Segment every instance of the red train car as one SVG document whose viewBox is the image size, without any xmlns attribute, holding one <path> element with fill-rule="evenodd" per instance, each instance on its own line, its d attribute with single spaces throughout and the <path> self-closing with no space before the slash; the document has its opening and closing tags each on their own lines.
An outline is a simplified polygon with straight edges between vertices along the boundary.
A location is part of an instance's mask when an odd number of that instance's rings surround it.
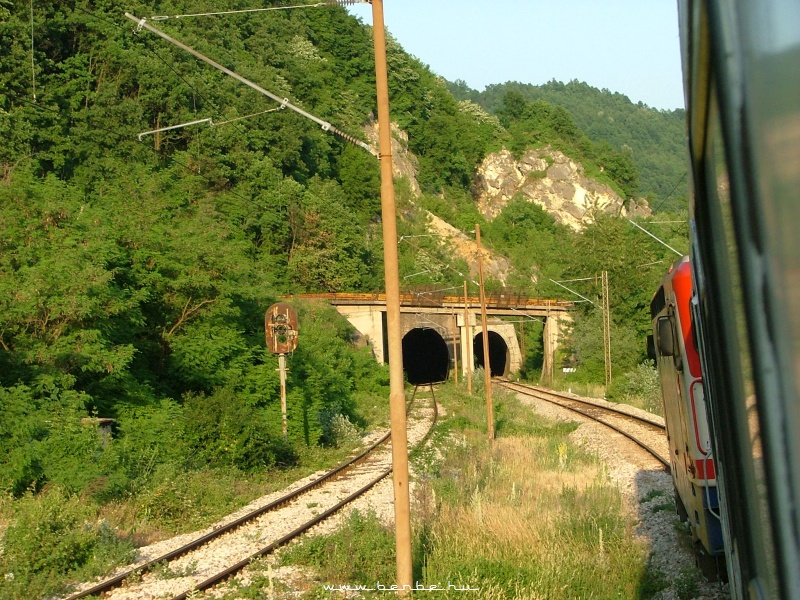
<svg viewBox="0 0 800 600">
<path fill-rule="evenodd" d="M 688 520 L 700 565 L 709 576 L 725 574 L 721 558 L 724 554 L 715 469 L 701 368 L 692 316 L 692 278 L 689 257 L 685 257 L 673 264 L 651 302 L 654 348 L 662 392 L 677 510 L 683 520 Z"/>
</svg>

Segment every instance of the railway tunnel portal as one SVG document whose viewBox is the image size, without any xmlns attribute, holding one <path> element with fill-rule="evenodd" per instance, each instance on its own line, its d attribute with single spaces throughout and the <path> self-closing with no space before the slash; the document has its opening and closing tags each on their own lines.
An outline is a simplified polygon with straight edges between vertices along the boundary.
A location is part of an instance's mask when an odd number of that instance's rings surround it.
<svg viewBox="0 0 800 600">
<path fill-rule="evenodd" d="M 478 297 L 467 297 L 465 310 L 465 298 L 457 296 L 446 296 L 423 290 L 401 294 L 401 332 L 404 370 L 410 384 L 432 383 L 446 380 L 456 363 L 462 374 L 466 375 L 468 361 L 473 370 L 484 365 L 482 329 L 480 323 L 480 303 Z M 565 322 L 570 321 L 571 302 L 531 298 L 517 294 L 488 294 L 486 300 L 488 320 L 489 364 L 493 378 L 519 372 L 523 360 L 517 329 L 513 322 L 505 321 L 499 317 L 513 317 L 516 322 L 529 317 L 544 321 L 542 344 L 544 358 L 542 381 L 547 384 L 552 378 L 555 355 L 561 330 Z M 287 298 L 327 300 L 356 328 L 379 362 L 388 363 L 388 348 L 385 294 L 332 293 L 328 294 L 303 294 Z"/>
<path fill-rule="evenodd" d="M 515 372 L 521 366 L 511 362 L 511 349 L 503 335 L 494 330 L 488 330 L 488 338 L 490 377 L 501 377 L 507 375 L 511 369 L 513 363 L 516 367 Z M 475 366 L 486 369 L 484 362 L 484 344 L 482 331 L 473 337 L 474 357 Z M 521 357 L 519 361 L 521 364 Z"/>
</svg>

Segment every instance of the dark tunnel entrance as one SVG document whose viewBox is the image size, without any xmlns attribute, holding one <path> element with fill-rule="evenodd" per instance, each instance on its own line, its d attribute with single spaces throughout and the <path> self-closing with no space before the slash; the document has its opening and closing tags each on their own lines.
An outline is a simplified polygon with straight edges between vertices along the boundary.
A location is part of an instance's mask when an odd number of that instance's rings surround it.
<svg viewBox="0 0 800 600">
<path fill-rule="evenodd" d="M 402 354 L 403 366 L 410 384 L 426 384 L 445 381 L 448 375 L 450 363 L 450 357 L 447 344 L 443 338 L 436 330 L 428 328 L 414 328 L 403 337 L 402 344 Z"/>
<path fill-rule="evenodd" d="M 490 374 L 491 377 L 500 377 L 505 375 L 509 356 L 509 350 L 505 341 L 501 335 L 493 331 L 488 331 Z M 483 335 L 480 333 L 474 337 L 473 343 L 475 362 L 477 367 L 484 367 Z"/>
</svg>

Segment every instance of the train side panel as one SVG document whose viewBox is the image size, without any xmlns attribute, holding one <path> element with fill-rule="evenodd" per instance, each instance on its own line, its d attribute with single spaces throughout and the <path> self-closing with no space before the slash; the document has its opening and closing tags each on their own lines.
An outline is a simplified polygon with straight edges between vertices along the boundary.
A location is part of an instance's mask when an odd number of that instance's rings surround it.
<svg viewBox="0 0 800 600">
<path fill-rule="evenodd" d="M 706 406 L 699 354 L 696 347 L 690 308 L 692 289 L 690 266 L 686 256 L 671 268 L 653 300 L 651 306 L 657 363 L 662 393 L 673 477 L 679 514 L 688 520 L 699 558 L 718 557 L 723 555 L 724 549 L 720 522 L 715 469 L 706 411 Z M 716 575 L 716 563 L 711 558 L 707 568 L 710 575 Z"/>
</svg>

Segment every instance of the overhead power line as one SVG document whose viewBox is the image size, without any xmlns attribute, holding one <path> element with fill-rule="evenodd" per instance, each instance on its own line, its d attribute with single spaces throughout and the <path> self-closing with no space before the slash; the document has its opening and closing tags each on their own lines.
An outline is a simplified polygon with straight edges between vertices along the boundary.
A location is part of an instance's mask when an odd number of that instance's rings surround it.
<svg viewBox="0 0 800 600">
<path fill-rule="evenodd" d="M 344 6 L 363 3 L 371 3 L 371 0 L 329 0 L 310 4 L 304 4 L 288 6 L 269 7 L 234 10 L 228 11 L 188 14 L 151 16 L 149 19 L 155 21 L 195 17 L 216 16 L 273 11 L 320 7 L 325 6 Z"/>
<path fill-rule="evenodd" d="M 679 256 L 683 256 L 683 254 L 653 234 L 643 227 L 639 225 L 632 220 L 631 219 L 627 219 L 630 223 L 666 247 L 677 254 Z"/>
<path fill-rule="evenodd" d="M 161 128 L 139 133 L 137 138 L 141 141 L 144 136 L 157 133 L 186 127 L 198 124 L 207 123 L 212 127 L 220 126 L 238 121 L 244 119 L 272 112 L 278 111 L 284 109 L 283 103 L 280 107 L 274 108 L 254 113 L 215 123 L 212 118 L 207 118 L 196 120 L 189 122 Z"/>
<path fill-rule="evenodd" d="M 272 99 L 280 104 L 317 123 L 322 127 L 323 131 L 330 131 L 345 140 L 366 150 L 377 157 L 378 153 L 368 144 L 347 133 L 340 130 L 331 124 L 292 104 L 285 98 L 281 98 L 202 54 L 149 24 L 146 18 L 139 18 L 129 13 L 125 12 L 127 18 L 137 23 L 137 32 L 143 28 L 159 36 L 217 69 Z"/>
<path fill-rule="evenodd" d="M 196 97 L 198 97 L 207 104 L 213 106 L 215 103 L 209 99 L 186 79 L 170 62 L 165 59 L 154 49 L 147 45 L 143 45 L 144 49 L 150 53 L 175 74 L 193 93 L 193 102 L 196 111 Z M 77 5 L 76 4 L 75 9 L 91 17 L 114 27 L 121 29 L 123 24 L 112 21 L 96 13 L 87 10 Z M 231 119 L 231 120 L 214 124 L 219 125 L 235 121 L 239 119 Z M 242 134 L 247 132 L 238 125 L 234 125 Z"/>
<path fill-rule="evenodd" d="M 551 278 L 548 278 L 551 282 L 563 288 L 582 299 L 582 300 L 590 303 L 596 306 L 596 303 L 572 289 L 556 281 Z"/>
</svg>

